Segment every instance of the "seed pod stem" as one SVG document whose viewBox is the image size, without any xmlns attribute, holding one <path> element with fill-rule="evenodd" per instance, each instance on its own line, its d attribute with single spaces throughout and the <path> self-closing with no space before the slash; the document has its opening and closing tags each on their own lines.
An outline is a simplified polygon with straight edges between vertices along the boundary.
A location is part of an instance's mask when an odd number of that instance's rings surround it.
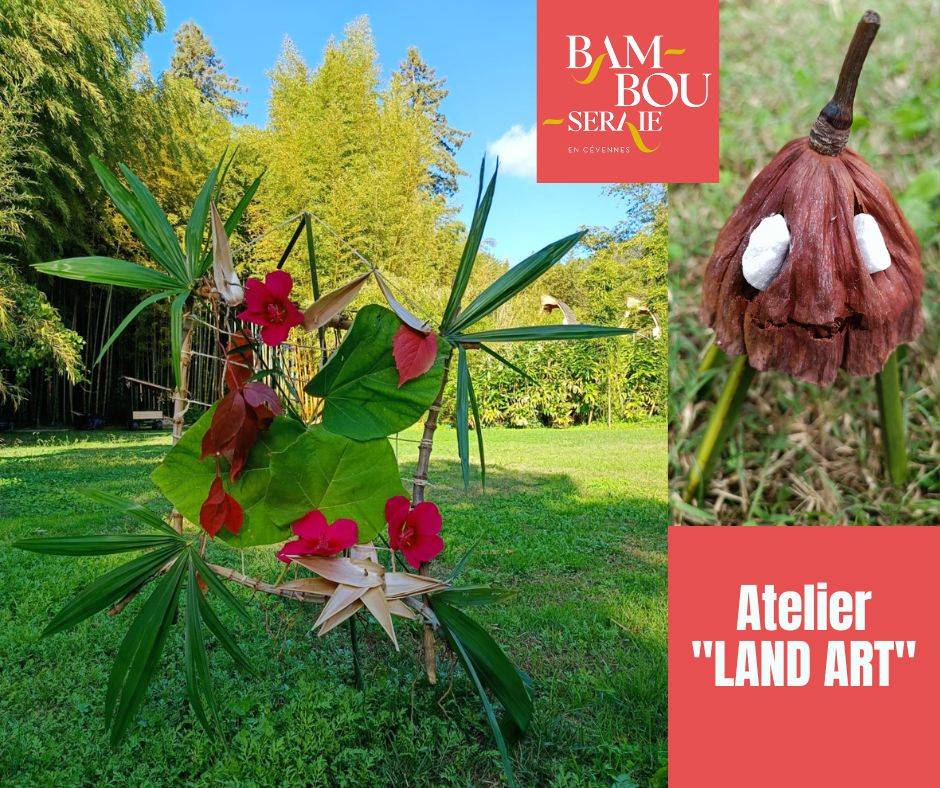
<svg viewBox="0 0 940 788">
<path fill-rule="evenodd" d="M 908 463 L 904 414 L 900 391 L 899 354 L 901 348 L 897 348 L 888 358 L 883 369 L 876 377 L 876 387 L 881 420 L 884 460 L 888 476 L 892 484 L 899 487 L 906 483 L 908 471 Z"/>
<path fill-rule="evenodd" d="M 751 382 L 756 374 L 756 370 L 750 366 L 746 355 L 741 355 L 734 359 L 730 367 L 727 381 L 712 411 L 692 466 L 683 496 L 683 501 L 690 502 L 700 493 L 704 492 L 711 474 L 720 456 L 728 436 L 735 423 Z"/>
<path fill-rule="evenodd" d="M 857 26 L 844 60 L 835 92 L 831 100 L 820 113 L 810 133 L 810 144 L 819 154 L 837 156 L 846 145 L 853 118 L 854 100 L 860 75 L 870 47 L 880 27 L 880 16 L 875 12 L 870 10 L 865 12 Z"/>
</svg>

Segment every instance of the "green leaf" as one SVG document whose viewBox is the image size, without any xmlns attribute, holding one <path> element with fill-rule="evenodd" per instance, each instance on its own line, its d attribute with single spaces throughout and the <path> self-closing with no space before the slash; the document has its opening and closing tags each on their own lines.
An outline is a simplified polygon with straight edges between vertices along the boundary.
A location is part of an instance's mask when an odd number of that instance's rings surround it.
<svg viewBox="0 0 940 788">
<path fill-rule="evenodd" d="M 186 586 L 186 603 L 184 611 L 184 669 L 188 699 L 195 715 L 206 732 L 214 736 L 220 735 L 218 706 L 211 679 L 202 628 L 200 599 L 201 595 L 194 565 L 191 560 L 188 564 L 188 577 Z"/>
<path fill-rule="evenodd" d="M 186 265 L 190 278 L 195 279 L 202 267 L 202 247 L 209 214 L 209 204 L 218 173 L 218 165 L 209 174 L 200 192 L 195 199 L 185 233 Z"/>
<path fill-rule="evenodd" d="M 94 535 L 38 538 L 28 538 L 15 541 L 12 547 L 38 553 L 68 556 L 85 556 L 114 554 L 158 547 L 168 547 L 179 541 L 168 536 L 148 534 L 115 534 L 113 535 Z"/>
<path fill-rule="evenodd" d="M 88 489 L 80 491 L 82 495 L 94 501 L 104 504 L 133 517 L 166 533 L 178 540 L 183 540 L 182 536 L 177 533 L 166 521 L 157 514 L 146 507 L 100 490 Z"/>
<path fill-rule="evenodd" d="M 173 370 L 176 389 L 180 389 L 182 384 L 182 353 L 184 312 L 189 293 L 182 293 L 173 300 L 170 309 L 170 332 Z"/>
<path fill-rule="evenodd" d="M 245 510 L 243 525 L 237 537 L 224 530 L 218 536 L 235 547 L 282 542 L 291 537 L 289 526 L 310 510 L 320 509 L 329 521 L 346 517 L 357 522 L 360 541 L 368 541 L 385 527 L 384 506 L 388 498 L 404 494 L 393 449 L 387 438 L 363 442 L 354 441 L 329 431 L 321 423 L 308 428 L 290 418 L 279 416 L 273 422 L 270 429 L 260 435 L 238 480 L 225 486 Z M 195 523 L 215 475 L 213 459 L 199 461 L 201 441 L 211 422 L 212 409 L 191 426 L 152 474 L 152 479 L 186 519 Z"/>
<path fill-rule="evenodd" d="M 36 264 L 33 267 L 40 272 L 66 279 L 147 290 L 171 290 L 179 288 L 179 283 L 162 273 L 128 261 L 102 256 L 90 256 L 64 259 Z"/>
<path fill-rule="evenodd" d="M 170 274 L 178 286 L 188 286 L 189 280 L 185 277 L 182 265 L 182 256 L 174 232 L 171 244 L 164 238 L 148 216 L 148 212 L 141 203 L 138 195 L 126 188 L 110 170 L 92 154 L 90 161 L 100 181 L 115 205 L 139 240 L 143 243 L 159 265 Z M 158 213 L 166 220 L 161 209 L 157 208 Z"/>
<path fill-rule="evenodd" d="M 447 578 L 447 583 L 452 583 L 464 570 L 472 554 L 475 550 L 479 542 L 476 542 L 468 548 L 452 569 Z"/>
<path fill-rule="evenodd" d="M 475 687 L 483 705 L 485 713 L 500 754 L 503 770 L 510 788 L 516 785 L 508 748 L 500 725 L 472 658 L 457 634 L 444 626 L 444 631 L 455 650 L 460 661 Z"/>
<path fill-rule="evenodd" d="M 460 460 L 463 483 L 465 490 L 469 489 L 470 476 L 469 461 L 468 416 L 468 394 L 469 378 L 465 348 L 458 346 L 458 361 L 456 383 L 456 400 L 455 423 L 457 435 L 458 454 Z"/>
<path fill-rule="evenodd" d="M 452 321 L 448 328 L 449 332 L 461 331 L 483 318 L 537 279 L 580 241 L 586 231 L 579 231 L 545 247 L 511 268 L 478 296 Z"/>
<path fill-rule="evenodd" d="M 472 380 L 468 374 L 467 385 L 470 405 L 474 420 L 474 425 L 477 438 L 481 477 L 481 485 L 485 490 L 486 472 L 484 446 L 481 421 L 479 411 Z"/>
<path fill-rule="evenodd" d="M 466 587 L 455 587 L 434 594 L 435 599 L 455 607 L 466 607 L 488 605 L 504 600 L 514 593 L 496 589 L 488 586 L 468 586 Z"/>
<path fill-rule="evenodd" d="M 514 364 L 506 358 L 494 350 L 483 344 L 479 344 L 479 348 L 486 353 L 517 373 L 521 376 L 533 383 L 539 383 L 535 379 L 519 367 Z"/>
<path fill-rule="evenodd" d="M 231 657 L 239 668 L 256 677 L 260 677 L 261 673 L 251 662 L 222 623 L 204 596 L 200 595 L 199 601 L 201 614 L 204 622 L 208 628 Z M 200 576 L 206 578 L 205 574 L 200 571 Z"/>
<path fill-rule="evenodd" d="M 489 634 L 478 623 L 456 608 L 440 600 L 440 594 L 431 597 L 433 610 L 449 634 L 456 634 L 465 648 L 483 682 L 489 687 L 522 732 L 527 730 L 532 714 L 532 700 L 516 668 Z"/>
<path fill-rule="evenodd" d="M 446 332 L 452 319 L 458 311 L 469 281 L 482 238 L 485 226 L 492 203 L 498 171 L 498 162 L 481 202 L 479 190 L 477 197 L 477 201 L 467 238 L 457 269 L 449 298 L 442 317 L 441 330 Z M 485 158 L 480 173 L 479 185 L 482 190 Z"/>
<path fill-rule="evenodd" d="M 359 311 L 346 337 L 329 361 L 306 386 L 307 394 L 324 398 L 323 424 L 332 431 L 356 440 L 365 440 L 387 436 L 398 432 L 417 422 L 437 397 L 442 382 L 444 359 L 450 349 L 440 340 L 437 359 L 429 371 L 399 387 L 397 370 L 392 352 L 392 339 L 402 323 L 394 313 L 382 306 L 368 305 Z"/>
<path fill-rule="evenodd" d="M 240 602 L 202 558 L 198 553 L 194 553 L 192 559 L 197 569 L 203 578 L 209 590 L 214 593 L 245 621 L 249 622 L 250 618 L 244 607 Z"/>
<path fill-rule="evenodd" d="M 114 604 L 154 575 L 160 567 L 185 548 L 181 542 L 149 552 L 103 575 L 85 589 L 59 611 L 43 632 L 44 637 L 69 628 L 96 613 Z"/>
<path fill-rule="evenodd" d="M 185 261 L 176 235 L 165 214 L 145 184 L 123 163 L 119 167 L 136 199 L 140 211 L 146 223 L 148 233 L 154 240 L 158 248 L 153 248 L 147 244 L 155 259 L 169 272 L 182 282 L 189 282 L 185 269 Z"/>
<path fill-rule="evenodd" d="M 143 700 L 159 660 L 178 607 L 179 596 L 188 562 L 178 559 L 174 565 L 156 586 L 126 634 L 114 663 L 110 677 L 105 700 L 106 719 L 110 727 L 110 741 L 112 747 L 116 747 L 124 736 Z"/>
<path fill-rule="evenodd" d="M 121 322 L 102 347 L 95 360 L 93 366 L 96 366 L 102 359 L 111 346 L 120 336 L 123 332 L 140 313 L 149 306 L 157 302 L 173 296 L 175 291 L 167 291 L 154 294 L 148 297 L 135 306 Z"/>
<path fill-rule="evenodd" d="M 244 213 L 258 189 L 261 183 L 264 173 L 263 171 L 248 187 L 228 218 L 224 221 L 225 234 L 230 237 L 234 232 Z M 212 261 L 211 249 L 203 255 L 202 264 L 199 273 L 200 276 L 206 273 L 210 268 Z"/>
<path fill-rule="evenodd" d="M 501 329 L 461 335 L 454 338 L 459 342 L 463 343 L 531 341 L 564 340 L 579 340 L 624 335 L 635 333 L 634 329 L 615 327 L 577 324 L 572 325 L 547 325 Z"/>
</svg>

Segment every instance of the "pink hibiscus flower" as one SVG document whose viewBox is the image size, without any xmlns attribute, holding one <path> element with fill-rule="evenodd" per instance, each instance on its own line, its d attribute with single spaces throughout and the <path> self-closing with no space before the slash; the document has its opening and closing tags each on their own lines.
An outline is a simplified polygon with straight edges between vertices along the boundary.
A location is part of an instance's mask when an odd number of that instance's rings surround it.
<svg viewBox="0 0 940 788">
<path fill-rule="evenodd" d="M 358 536 L 358 527 L 354 521 L 347 519 L 339 519 L 330 525 L 324 515 L 317 509 L 306 514 L 292 525 L 292 532 L 299 538 L 285 544 L 276 555 L 279 560 L 289 564 L 292 557 L 313 555 L 332 556 L 356 544 Z"/>
<path fill-rule="evenodd" d="M 241 320 L 262 326 L 261 335 L 263 342 L 269 346 L 276 347 L 284 342 L 292 328 L 303 323 L 303 314 L 294 302 L 288 298 L 293 285 L 292 277 L 286 271 L 276 270 L 268 273 L 263 282 L 255 278 L 249 278 L 245 287 L 245 301 L 246 307 L 238 316 Z"/>
<path fill-rule="evenodd" d="M 421 564 L 431 561 L 444 550 L 444 542 L 439 534 L 442 527 L 442 520 L 438 507 L 432 502 L 423 502 L 412 508 L 409 500 L 403 496 L 396 496 L 387 501 L 385 509 L 386 520 L 388 524 L 389 542 L 391 548 L 402 552 L 409 565 L 416 569 L 420 568 Z"/>
</svg>

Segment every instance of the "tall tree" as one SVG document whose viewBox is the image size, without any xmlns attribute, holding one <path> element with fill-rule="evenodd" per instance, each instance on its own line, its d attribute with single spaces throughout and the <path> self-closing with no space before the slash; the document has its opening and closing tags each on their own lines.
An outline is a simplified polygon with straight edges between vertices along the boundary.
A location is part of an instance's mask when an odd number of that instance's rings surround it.
<svg viewBox="0 0 940 788">
<path fill-rule="evenodd" d="M 397 80 L 403 85 L 411 107 L 422 113 L 430 120 L 438 146 L 437 154 L 431 168 L 431 186 L 434 193 L 450 197 L 457 192 L 457 176 L 465 174 L 457 165 L 455 157 L 462 144 L 469 136 L 468 132 L 450 126 L 441 108 L 442 103 L 450 91 L 444 87 L 446 79 L 437 77 L 435 70 L 424 61 L 416 47 L 410 47 L 406 57 L 393 77 L 393 84 Z"/>
<path fill-rule="evenodd" d="M 186 21 L 176 32 L 174 36 L 175 50 L 171 60 L 170 73 L 177 78 L 191 80 L 206 102 L 217 109 L 224 117 L 245 116 L 245 103 L 237 99 L 232 95 L 243 91 L 237 79 L 225 73 L 223 65 L 209 39 L 194 21 Z"/>
</svg>

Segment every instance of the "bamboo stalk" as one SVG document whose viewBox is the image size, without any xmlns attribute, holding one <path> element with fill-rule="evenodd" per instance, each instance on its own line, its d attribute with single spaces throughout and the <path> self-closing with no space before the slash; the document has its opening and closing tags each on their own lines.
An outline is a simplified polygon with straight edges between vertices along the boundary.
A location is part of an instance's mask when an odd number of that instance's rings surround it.
<svg viewBox="0 0 940 788">
<path fill-rule="evenodd" d="M 430 457 L 433 444 L 433 438 L 437 425 L 453 354 L 451 349 L 445 358 L 441 387 L 436 398 L 429 409 L 422 438 L 419 445 L 419 454 L 415 473 L 413 477 L 412 504 L 417 505 L 425 500 L 425 489 L 427 482 Z M 425 671 L 430 684 L 437 684 L 436 663 L 436 645 L 433 627 L 426 621 L 423 633 L 423 656 Z"/>
<path fill-rule="evenodd" d="M 908 468 L 905 421 L 900 389 L 899 347 L 888 358 L 883 369 L 876 377 L 876 386 L 881 422 L 885 469 L 892 484 L 896 486 L 902 486 L 907 482 Z"/>
<path fill-rule="evenodd" d="M 712 411 L 689 475 L 687 485 L 683 494 L 683 500 L 690 502 L 700 490 L 704 490 L 710 476 L 721 454 L 725 442 L 737 418 L 742 403 L 756 372 L 749 364 L 746 354 L 737 357 L 731 365 L 727 381 Z"/>
<path fill-rule="evenodd" d="M 173 392 L 173 411 L 172 444 L 176 445 L 182 437 L 184 430 L 184 422 L 187 408 L 189 368 L 192 360 L 192 344 L 194 324 L 190 313 L 186 313 L 183 320 L 183 337 L 181 347 L 181 353 L 179 385 Z M 179 534 L 183 534 L 183 516 L 174 508 L 170 520 L 171 524 Z"/>
</svg>

